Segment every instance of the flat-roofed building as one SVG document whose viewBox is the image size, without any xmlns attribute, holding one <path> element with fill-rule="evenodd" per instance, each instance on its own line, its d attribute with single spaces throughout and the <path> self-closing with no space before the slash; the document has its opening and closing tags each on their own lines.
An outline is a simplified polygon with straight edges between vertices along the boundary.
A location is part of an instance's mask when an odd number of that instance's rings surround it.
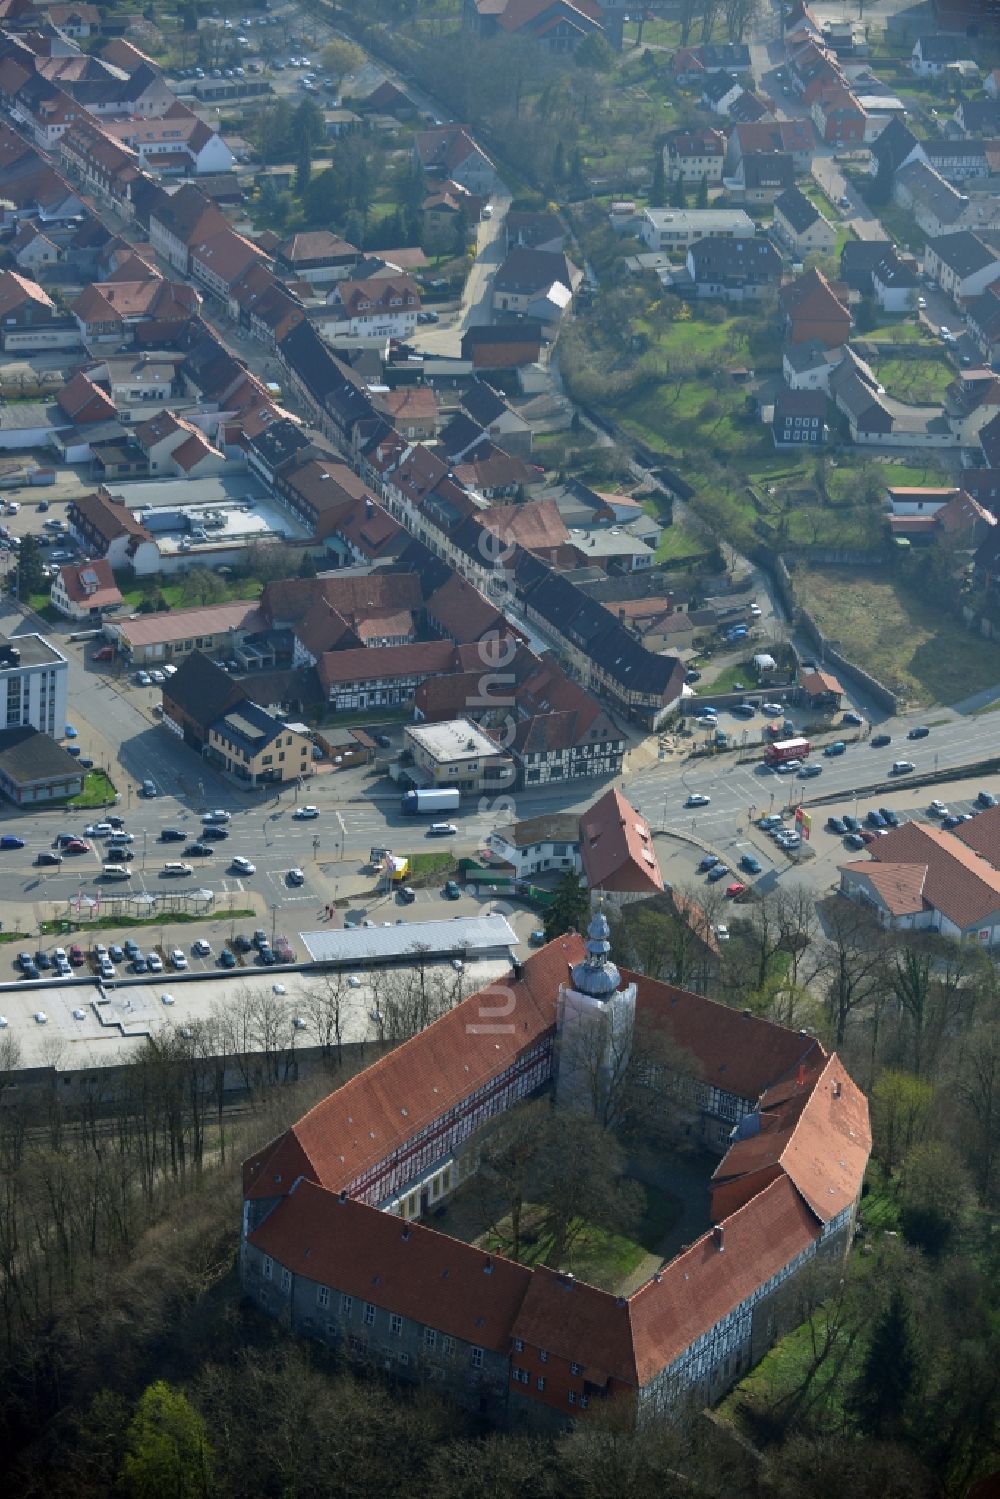
<svg viewBox="0 0 1000 1499">
<path fill-rule="evenodd" d="M 38 634 L 28 634 L 9 639 L 0 639 L 0 730 L 29 726 L 56 739 L 63 738 L 67 710 L 68 662 L 59 650 Z"/>
<path fill-rule="evenodd" d="M 512 785 L 516 774 L 512 757 L 502 751 L 495 740 L 467 718 L 441 722 L 407 725 L 404 729 L 404 740 L 412 755 L 418 784 L 436 786 L 455 786 L 464 791 L 494 790 Z"/>
</svg>

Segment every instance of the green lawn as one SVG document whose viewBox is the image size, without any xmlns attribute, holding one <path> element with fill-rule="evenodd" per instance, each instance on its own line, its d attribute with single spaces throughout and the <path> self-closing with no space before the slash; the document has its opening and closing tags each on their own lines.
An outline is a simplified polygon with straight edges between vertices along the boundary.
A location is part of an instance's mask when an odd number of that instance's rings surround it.
<svg viewBox="0 0 1000 1499">
<path fill-rule="evenodd" d="M 926 344 L 929 350 L 941 347 L 924 325 L 908 317 L 893 320 L 857 336 L 863 341 L 893 344 Z"/>
<path fill-rule="evenodd" d="M 102 770 L 87 771 L 83 789 L 80 794 L 68 800 L 67 805 L 72 808 L 93 809 L 113 804 L 116 796 L 116 788 L 108 775 Z"/>
<path fill-rule="evenodd" d="M 702 555 L 712 546 L 711 539 L 703 536 L 692 529 L 676 522 L 664 528 L 655 553 L 655 559 L 657 563 L 674 562 L 682 562 L 691 557 Z"/>
<path fill-rule="evenodd" d="M 645 1186 L 646 1204 L 642 1218 L 630 1235 L 618 1234 L 591 1224 L 576 1223 L 572 1227 L 579 1230 L 563 1262 L 554 1265 L 551 1260 L 552 1240 L 540 1227 L 541 1210 L 528 1203 L 525 1208 L 522 1223 L 523 1236 L 521 1262 L 530 1265 L 540 1264 L 571 1272 L 581 1281 L 614 1292 L 639 1266 L 645 1255 L 656 1252 L 680 1214 L 681 1205 L 675 1198 L 655 1188 Z M 510 1248 L 510 1239 L 501 1221 L 498 1232 L 485 1235 L 480 1241 L 482 1247 L 506 1254 Z"/>
<path fill-rule="evenodd" d="M 436 878 L 450 876 L 456 867 L 456 858 L 449 852 L 435 852 L 433 853 L 415 853 L 408 856 L 410 868 L 408 878 L 412 882 L 430 882 Z"/>
<path fill-rule="evenodd" d="M 813 205 L 832 225 L 836 226 L 839 220 L 839 212 L 833 203 L 814 178 L 810 174 L 799 182 L 800 189 L 804 195 Z"/>
<path fill-rule="evenodd" d="M 954 371 L 944 357 L 929 357 L 914 359 L 881 358 L 874 365 L 876 374 L 890 396 L 913 405 L 941 405 L 945 392 L 955 377 Z"/>
<path fill-rule="evenodd" d="M 727 666 L 709 682 L 699 682 L 695 689 L 696 693 L 709 696 L 742 690 L 738 683 L 748 689 L 756 685 L 756 677 L 752 662 L 748 660 L 741 660 Z"/>
<path fill-rule="evenodd" d="M 204 588 L 195 568 L 194 574 L 178 574 L 174 580 L 157 577 L 137 579 L 131 573 L 116 575 L 116 583 L 123 596 L 123 609 L 134 611 L 151 600 L 157 601 L 157 608 L 170 609 L 194 607 L 200 604 L 219 604 L 234 600 L 258 598 L 264 586 L 264 579 L 246 574 L 221 575 L 211 572 L 212 583 Z"/>
<path fill-rule="evenodd" d="M 841 650 L 905 698 L 916 703 L 953 703 L 1000 681 L 1000 646 L 964 629 L 937 602 L 899 580 L 867 571 L 831 568 L 799 568 L 794 579 L 796 597 L 830 638 L 837 639 Z"/>
</svg>

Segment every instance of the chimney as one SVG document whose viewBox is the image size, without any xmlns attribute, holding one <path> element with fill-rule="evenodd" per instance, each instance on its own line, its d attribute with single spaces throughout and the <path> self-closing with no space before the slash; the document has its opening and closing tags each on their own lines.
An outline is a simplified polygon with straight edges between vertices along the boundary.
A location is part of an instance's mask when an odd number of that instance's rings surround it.
<svg viewBox="0 0 1000 1499">
<path fill-rule="evenodd" d="M 713 1241 L 720 1252 L 724 1251 L 724 1226 L 720 1224 L 715 1224 L 712 1229 Z"/>
<path fill-rule="evenodd" d="M 411 1231 L 409 1225 L 406 1225 L 402 1231 L 401 1237 L 403 1242 L 408 1242 L 411 1236 Z"/>
<path fill-rule="evenodd" d="M 484 1274 L 492 1274 L 494 1267 L 493 1256 L 488 1256 L 483 1268 Z"/>
</svg>

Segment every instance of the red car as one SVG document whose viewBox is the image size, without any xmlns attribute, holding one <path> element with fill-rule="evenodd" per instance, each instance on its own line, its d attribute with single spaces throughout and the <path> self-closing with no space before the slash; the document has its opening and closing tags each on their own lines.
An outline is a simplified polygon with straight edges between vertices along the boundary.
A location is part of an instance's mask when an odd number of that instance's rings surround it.
<svg viewBox="0 0 1000 1499">
<path fill-rule="evenodd" d="M 68 854 L 79 854 L 89 852 L 89 844 L 82 839 L 74 838 L 65 843 L 63 851 Z"/>
<path fill-rule="evenodd" d="M 727 886 L 726 891 L 727 897 L 735 899 L 741 896 L 745 893 L 747 888 L 744 883 L 736 881 Z"/>
<path fill-rule="evenodd" d="M 114 647 L 110 645 L 106 645 L 96 650 L 93 655 L 93 660 L 105 662 L 113 660 L 114 656 Z"/>
<path fill-rule="evenodd" d="M 72 966 L 76 967 L 82 965 L 86 959 L 82 949 L 77 945 L 72 945 L 69 950 L 69 960 Z"/>
<path fill-rule="evenodd" d="M 875 841 L 875 840 L 878 835 L 873 830 L 865 829 L 860 831 L 860 836 L 865 844 L 869 844 Z"/>
</svg>

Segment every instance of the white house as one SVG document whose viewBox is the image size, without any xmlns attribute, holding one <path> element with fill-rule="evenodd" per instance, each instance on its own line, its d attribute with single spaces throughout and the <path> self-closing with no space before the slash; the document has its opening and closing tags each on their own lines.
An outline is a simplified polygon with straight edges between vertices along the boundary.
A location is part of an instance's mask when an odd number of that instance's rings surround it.
<svg viewBox="0 0 1000 1499">
<path fill-rule="evenodd" d="M 723 238 L 752 237 L 755 233 L 755 223 L 744 210 L 647 208 L 643 214 L 639 236 L 651 251 L 687 250 L 692 243 L 709 236 Z"/>
<path fill-rule="evenodd" d="M 421 304 L 418 288 L 408 275 L 391 277 L 341 281 L 335 285 L 328 299 L 335 331 L 353 336 L 370 335 L 407 338 L 415 328 Z"/>
<path fill-rule="evenodd" d="M 98 619 L 104 614 L 118 609 L 124 600 L 115 582 L 110 562 L 103 558 L 61 567 L 52 583 L 50 596 L 53 607 L 66 617 L 75 621 Z"/>
</svg>

